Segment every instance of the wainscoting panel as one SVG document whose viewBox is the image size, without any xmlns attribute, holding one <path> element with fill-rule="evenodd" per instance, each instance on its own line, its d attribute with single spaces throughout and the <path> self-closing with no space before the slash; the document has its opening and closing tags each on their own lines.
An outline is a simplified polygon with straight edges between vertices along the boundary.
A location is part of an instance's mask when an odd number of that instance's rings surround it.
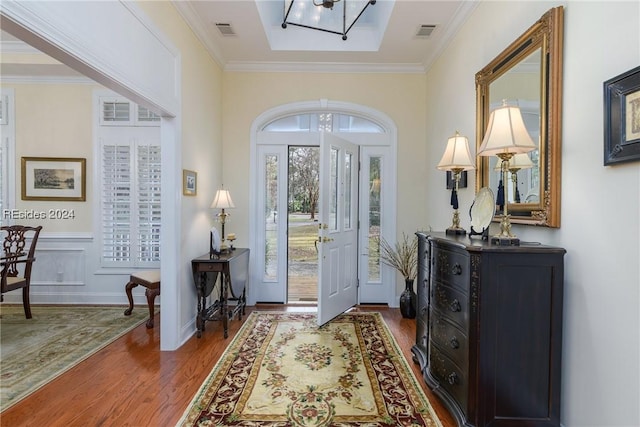
<svg viewBox="0 0 640 427">
<path fill-rule="evenodd" d="M 33 266 L 31 284 L 31 286 L 51 285 L 54 286 L 85 286 L 85 279 L 86 251 L 82 248 L 49 248 L 45 249 L 36 249 L 36 261 Z"/>
</svg>

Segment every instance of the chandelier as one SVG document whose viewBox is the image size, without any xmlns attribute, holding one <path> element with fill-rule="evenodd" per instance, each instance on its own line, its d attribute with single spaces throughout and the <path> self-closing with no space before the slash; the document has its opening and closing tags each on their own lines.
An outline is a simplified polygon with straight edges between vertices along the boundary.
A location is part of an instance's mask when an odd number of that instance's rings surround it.
<svg viewBox="0 0 640 427">
<path fill-rule="evenodd" d="M 343 40 L 347 41 L 347 34 L 365 11 L 369 5 L 374 5 L 377 0 L 367 0 L 362 9 L 354 11 L 355 18 L 347 25 L 347 0 L 312 0 L 313 6 L 321 9 L 316 12 L 321 12 L 325 9 L 332 10 L 336 3 L 342 3 L 343 7 L 342 14 L 342 27 L 341 31 L 338 30 L 320 26 L 319 13 L 316 13 L 316 18 L 307 22 L 302 21 L 298 22 L 293 21 L 291 16 L 293 11 L 297 9 L 304 12 L 305 3 L 301 0 L 290 0 L 289 7 L 286 6 L 287 0 L 284 0 L 284 18 L 281 25 L 284 30 L 290 25 L 317 30 L 329 33 L 341 35 Z M 293 15 L 302 15 L 302 12 L 297 12 Z M 350 0 L 350 3 L 358 3 L 354 0 Z M 312 23 L 317 21 L 317 25 Z M 293 6 L 297 3 L 296 7 Z"/>
</svg>

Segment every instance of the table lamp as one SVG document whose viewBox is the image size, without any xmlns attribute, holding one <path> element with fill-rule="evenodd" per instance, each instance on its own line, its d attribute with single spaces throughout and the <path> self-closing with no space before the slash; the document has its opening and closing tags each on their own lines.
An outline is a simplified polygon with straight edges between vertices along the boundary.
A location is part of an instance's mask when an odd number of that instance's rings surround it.
<svg viewBox="0 0 640 427">
<path fill-rule="evenodd" d="M 446 149 L 441 159 L 436 168 L 440 170 L 451 171 L 453 175 L 454 185 L 452 189 L 451 200 L 451 204 L 454 210 L 453 214 L 452 225 L 446 230 L 446 234 L 463 235 L 467 233 L 460 225 L 457 194 L 460 177 L 462 171 L 475 169 L 475 165 L 472 160 L 470 152 L 467 138 L 461 135 L 456 131 L 454 136 L 448 138 Z"/>
<path fill-rule="evenodd" d="M 479 156 L 497 156 L 501 161 L 501 167 L 503 182 L 507 182 L 510 161 L 514 155 L 531 151 L 537 149 L 526 128 L 519 108 L 515 106 L 509 106 L 504 100 L 502 105 L 491 112 L 486 132 L 478 152 Z M 505 196 L 502 219 L 500 226 L 500 233 L 491 237 L 491 243 L 502 245 L 519 245 L 519 240 L 511 231 L 510 217 L 508 213 L 508 201 Z"/>
<path fill-rule="evenodd" d="M 221 189 L 217 191 L 213 201 L 210 207 L 213 209 L 221 209 L 221 212 L 217 214 L 217 219 L 221 226 L 222 231 L 221 236 L 221 252 L 225 252 L 227 248 L 226 244 L 224 243 L 225 239 L 225 225 L 227 218 L 231 215 L 225 211 L 225 209 L 232 208 L 236 208 L 231 198 L 229 191 L 224 189 Z"/>
</svg>

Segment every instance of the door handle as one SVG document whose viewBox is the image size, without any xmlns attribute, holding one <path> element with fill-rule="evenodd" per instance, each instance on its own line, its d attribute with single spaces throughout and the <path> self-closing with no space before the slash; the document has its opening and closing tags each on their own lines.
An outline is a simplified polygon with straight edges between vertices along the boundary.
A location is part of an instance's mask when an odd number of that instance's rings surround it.
<svg viewBox="0 0 640 427">
<path fill-rule="evenodd" d="M 319 236 L 317 242 L 322 243 L 330 242 L 334 240 L 335 239 L 331 238 Z"/>
</svg>

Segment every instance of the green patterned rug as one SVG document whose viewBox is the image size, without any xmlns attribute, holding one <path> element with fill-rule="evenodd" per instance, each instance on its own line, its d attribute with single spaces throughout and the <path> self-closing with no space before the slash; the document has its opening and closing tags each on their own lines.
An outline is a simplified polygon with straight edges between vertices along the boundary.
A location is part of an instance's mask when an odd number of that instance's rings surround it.
<svg viewBox="0 0 640 427">
<path fill-rule="evenodd" d="M 438 427 L 442 426 L 412 371 L 385 323 L 380 313 L 344 313 L 322 327 L 316 326 L 316 313 L 294 313 L 252 312 L 199 390 L 178 424 L 182 426 L 259 426 L 263 427 L 316 426 L 363 426 L 372 427 L 421 426 Z"/>
<path fill-rule="evenodd" d="M 25 319 L 22 306 L 4 305 L 0 309 L 0 411 L 3 411 L 93 354 L 143 322 L 148 318 L 148 310 L 144 307 L 134 309 L 131 316 L 122 315 L 126 307 L 84 306 L 44 306 L 32 305 L 32 319 Z"/>
</svg>

